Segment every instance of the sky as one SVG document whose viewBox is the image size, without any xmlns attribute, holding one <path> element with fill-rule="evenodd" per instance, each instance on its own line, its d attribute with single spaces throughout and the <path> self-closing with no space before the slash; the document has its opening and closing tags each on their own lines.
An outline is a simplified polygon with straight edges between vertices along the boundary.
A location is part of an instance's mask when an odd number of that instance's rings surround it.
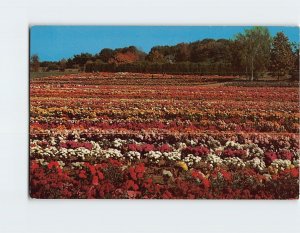
<svg viewBox="0 0 300 233">
<path fill-rule="evenodd" d="M 85 52 L 93 54 L 99 53 L 104 48 L 110 48 L 112 49 L 126 47 L 133 45 L 143 51 L 148 53 L 153 46 L 160 45 L 175 45 L 182 42 L 191 42 L 207 38 L 216 39 L 224 38 L 225 39 L 232 39 L 236 34 L 252 27 L 238 26 L 150 26 L 34 26 L 30 28 L 30 55 L 37 54 L 41 61 L 56 61 L 73 57 L 73 55 Z M 299 27 L 278 27 L 273 26 L 268 28 L 272 36 L 281 31 L 285 33 L 291 42 L 299 42 Z"/>
</svg>

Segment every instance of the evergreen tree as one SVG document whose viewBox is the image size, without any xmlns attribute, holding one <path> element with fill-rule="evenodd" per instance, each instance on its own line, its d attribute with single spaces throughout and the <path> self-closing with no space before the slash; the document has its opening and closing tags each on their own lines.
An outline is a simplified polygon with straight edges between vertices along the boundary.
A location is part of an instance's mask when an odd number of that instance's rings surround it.
<svg viewBox="0 0 300 233">
<path fill-rule="evenodd" d="M 273 40 L 271 52 L 271 67 L 272 71 L 276 74 L 278 78 L 285 75 L 291 70 L 293 69 L 294 61 L 293 53 L 291 45 L 288 39 L 283 32 L 278 32 L 274 38 Z"/>
</svg>

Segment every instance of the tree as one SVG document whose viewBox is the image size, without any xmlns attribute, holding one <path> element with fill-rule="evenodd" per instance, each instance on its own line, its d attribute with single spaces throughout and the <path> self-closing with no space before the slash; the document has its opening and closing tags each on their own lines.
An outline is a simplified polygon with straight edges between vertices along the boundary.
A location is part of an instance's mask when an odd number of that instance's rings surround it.
<svg viewBox="0 0 300 233">
<path fill-rule="evenodd" d="M 250 79 L 252 81 L 254 80 L 254 76 L 258 77 L 259 73 L 265 71 L 268 66 L 270 58 L 271 42 L 271 37 L 267 28 L 265 27 L 254 27 L 253 29 L 245 30 L 244 34 L 239 33 L 236 37 L 237 42 L 241 45 L 241 49 L 239 55 L 240 55 L 241 65 L 244 65 L 245 70 L 249 70 L 251 74 Z"/>
<path fill-rule="evenodd" d="M 56 62 L 53 62 L 49 63 L 47 70 L 48 71 L 50 71 L 55 70 L 53 71 L 59 70 L 59 64 Z"/>
<path fill-rule="evenodd" d="M 248 59 L 247 53 L 245 47 L 245 41 L 246 39 L 244 35 L 240 34 L 238 35 L 237 35 L 235 40 L 233 40 L 233 41 L 230 48 L 232 56 L 231 57 L 231 63 L 233 70 L 239 73 L 244 73 L 242 74 L 248 75 L 248 74 L 247 57 Z"/>
<path fill-rule="evenodd" d="M 294 61 L 294 69 L 299 71 L 299 47 L 300 44 L 298 43 L 291 43 L 293 53 Z"/>
<path fill-rule="evenodd" d="M 64 70 L 65 72 L 67 62 L 66 59 L 61 59 L 63 60 L 59 61 L 59 70 L 63 72 Z"/>
<path fill-rule="evenodd" d="M 279 81 L 279 77 L 282 76 L 286 75 L 289 71 L 293 69 L 294 63 L 294 57 L 291 44 L 288 39 L 283 32 L 278 32 L 274 38 L 273 40 L 271 52 L 271 64 L 272 72 L 273 70 L 276 74 Z"/>
<path fill-rule="evenodd" d="M 114 51 L 113 50 L 108 48 L 103 48 L 105 49 L 102 49 L 98 55 L 95 57 L 98 58 L 104 62 L 106 63 L 113 57 L 114 53 Z"/>
<path fill-rule="evenodd" d="M 151 62 L 158 63 L 162 63 L 166 62 L 166 60 L 163 54 L 156 49 L 154 49 L 152 48 L 146 59 Z"/>
<path fill-rule="evenodd" d="M 88 60 L 85 64 L 83 68 L 83 71 L 86 72 L 90 72 L 94 71 L 94 62 L 92 60 Z"/>
<path fill-rule="evenodd" d="M 176 62 L 181 62 L 188 61 L 190 55 L 189 53 L 188 44 L 183 43 L 176 45 L 177 49 L 176 54 L 175 53 L 175 58 Z"/>
<path fill-rule="evenodd" d="M 292 76 L 292 80 L 299 80 L 299 61 L 300 63 L 299 56 L 299 43 L 291 43 L 293 54 L 293 58 L 294 62 Z"/>
<path fill-rule="evenodd" d="M 69 58 L 66 63 L 66 68 L 72 69 L 73 67 L 74 69 L 74 65 L 75 65 L 73 61 L 73 59 Z"/>
<path fill-rule="evenodd" d="M 31 56 L 30 61 L 31 70 L 35 72 L 39 71 L 40 64 L 38 55 L 36 54 L 35 54 Z"/>
<path fill-rule="evenodd" d="M 82 53 L 78 55 L 74 55 L 73 61 L 74 63 L 79 65 L 82 69 L 88 60 L 92 60 L 93 59 L 93 55 L 89 53 Z"/>
</svg>

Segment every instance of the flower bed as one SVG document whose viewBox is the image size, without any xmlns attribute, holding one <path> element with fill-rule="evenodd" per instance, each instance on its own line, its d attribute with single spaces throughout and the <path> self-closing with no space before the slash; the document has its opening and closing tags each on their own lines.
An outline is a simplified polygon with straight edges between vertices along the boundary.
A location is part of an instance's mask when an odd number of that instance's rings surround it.
<svg viewBox="0 0 300 233">
<path fill-rule="evenodd" d="M 155 84 L 150 75 L 136 74 L 119 74 L 101 73 L 97 74 L 74 75 L 34 79 L 30 85 L 30 195 L 36 198 L 117 198 L 184 199 L 188 198 L 245 199 L 293 199 L 299 197 L 299 95 L 297 87 L 242 87 L 201 85 L 219 77 L 162 76 L 155 75 Z"/>
</svg>

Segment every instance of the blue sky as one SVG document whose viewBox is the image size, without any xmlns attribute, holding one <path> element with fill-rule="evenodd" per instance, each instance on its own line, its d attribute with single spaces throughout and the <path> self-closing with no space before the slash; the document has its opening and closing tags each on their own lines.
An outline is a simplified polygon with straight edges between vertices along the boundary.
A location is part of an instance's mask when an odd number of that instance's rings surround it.
<svg viewBox="0 0 300 233">
<path fill-rule="evenodd" d="M 218 39 L 222 38 L 227 39 L 233 38 L 237 33 L 242 32 L 247 28 L 252 27 L 236 26 L 214 26 L 210 27 L 206 26 L 33 26 L 30 30 L 30 54 L 38 54 L 41 61 L 57 61 L 62 59 L 71 57 L 82 52 L 86 52 L 94 54 L 99 52 L 102 48 L 111 48 L 113 49 L 133 45 L 148 53 L 152 46 L 161 45 L 174 45 L 183 42 L 190 42 L 207 38 Z M 293 42 L 299 42 L 299 27 L 267 27 L 273 37 L 278 31 L 283 31 L 289 38 Z"/>
</svg>

